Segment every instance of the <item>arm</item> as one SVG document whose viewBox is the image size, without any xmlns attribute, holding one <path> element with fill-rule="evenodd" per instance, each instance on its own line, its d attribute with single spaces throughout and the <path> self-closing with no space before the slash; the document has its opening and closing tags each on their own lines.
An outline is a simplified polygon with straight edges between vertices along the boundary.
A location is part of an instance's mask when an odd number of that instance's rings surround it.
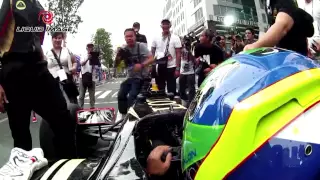
<svg viewBox="0 0 320 180">
<path fill-rule="evenodd" d="M 119 48 L 117 54 L 118 55 L 116 55 L 114 63 L 114 68 L 118 68 L 116 67 L 120 64 L 121 60 L 121 57 L 119 53 Z"/>
<path fill-rule="evenodd" d="M 292 17 L 288 14 L 283 12 L 279 12 L 277 15 L 275 22 L 269 29 L 257 42 L 253 43 L 254 45 L 255 43 L 255 47 L 272 47 L 278 44 L 282 38 L 286 35 L 293 26 L 294 25 L 294 21 Z"/>
<path fill-rule="evenodd" d="M 157 45 L 156 40 L 154 40 L 152 41 L 151 52 L 153 57 L 155 57 L 155 54 Z"/>
<path fill-rule="evenodd" d="M 89 56 L 87 55 L 85 55 L 81 60 L 80 62 L 81 66 L 84 66 L 89 60 Z"/>
<path fill-rule="evenodd" d="M 181 60 L 181 49 L 182 47 L 181 42 L 179 38 L 175 38 L 177 39 L 174 41 L 175 52 L 176 54 L 176 66 L 177 70 L 181 71 L 180 70 Z"/>
<path fill-rule="evenodd" d="M 72 54 L 71 57 L 72 67 L 71 71 L 75 71 L 77 68 L 77 64 L 76 60 L 75 55 Z"/>
<path fill-rule="evenodd" d="M 141 49 L 141 54 L 145 56 L 146 58 L 142 63 L 143 66 L 145 67 L 153 63 L 154 61 L 154 59 L 152 53 L 150 52 L 145 44 L 140 44 L 141 48 L 140 51 Z"/>
</svg>

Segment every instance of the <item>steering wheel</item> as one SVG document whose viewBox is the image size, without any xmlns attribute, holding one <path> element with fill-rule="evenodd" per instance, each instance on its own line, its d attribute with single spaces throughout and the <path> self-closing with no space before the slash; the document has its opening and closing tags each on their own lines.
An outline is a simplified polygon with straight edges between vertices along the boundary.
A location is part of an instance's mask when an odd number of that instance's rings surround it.
<svg viewBox="0 0 320 180">
<path fill-rule="evenodd" d="M 171 147 L 169 151 L 165 152 L 161 155 L 161 161 L 164 162 L 166 161 L 166 158 L 169 152 L 170 153 L 172 154 L 172 158 L 171 162 L 181 161 L 181 146 L 176 146 L 178 147 Z"/>
</svg>

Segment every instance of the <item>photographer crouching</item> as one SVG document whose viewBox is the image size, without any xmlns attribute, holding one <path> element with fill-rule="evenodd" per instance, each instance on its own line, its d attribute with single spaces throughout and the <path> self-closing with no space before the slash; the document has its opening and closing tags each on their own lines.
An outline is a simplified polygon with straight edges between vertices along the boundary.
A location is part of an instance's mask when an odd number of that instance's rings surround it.
<svg viewBox="0 0 320 180">
<path fill-rule="evenodd" d="M 120 89 L 118 93 L 118 108 L 120 113 L 118 118 L 122 120 L 122 116 L 126 114 L 129 107 L 133 105 L 135 100 L 141 89 L 142 84 L 144 75 L 148 73 L 147 66 L 153 63 L 154 60 L 152 55 L 145 44 L 136 42 L 136 34 L 133 28 L 129 28 L 124 31 L 125 41 L 128 44 L 118 50 L 115 61 L 115 69 L 123 59 L 125 62 L 128 73 L 127 74 L 127 79 L 121 84 Z"/>
</svg>

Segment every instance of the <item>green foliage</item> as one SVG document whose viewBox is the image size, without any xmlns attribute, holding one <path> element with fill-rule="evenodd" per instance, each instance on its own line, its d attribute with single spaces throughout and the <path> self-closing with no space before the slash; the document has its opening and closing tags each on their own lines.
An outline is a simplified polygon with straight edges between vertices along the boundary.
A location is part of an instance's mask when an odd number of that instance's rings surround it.
<svg viewBox="0 0 320 180">
<path fill-rule="evenodd" d="M 93 37 L 93 42 L 95 46 L 95 47 L 100 49 L 102 53 L 102 59 L 104 59 L 104 65 L 107 67 L 112 67 L 113 65 L 113 52 L 111 40 L 110 35 L 111 37 L 111 33 L 107 32 L 104 28 L 101 28 L 97 29 L 95 34 Z"/>
<path fill-rule="evenodd" d="M 78 25 L 82 22 L 83 22 L 81 18 L 77 13 L 79 8 L 84 1 L 85 0 L 48 0 L 49 11 L 53 12 L 54 16 L 54 21 L 52 25 L 55 27 L 72 29 L 71 34 L 76 34 L 78 29 Z"/>
</svg>

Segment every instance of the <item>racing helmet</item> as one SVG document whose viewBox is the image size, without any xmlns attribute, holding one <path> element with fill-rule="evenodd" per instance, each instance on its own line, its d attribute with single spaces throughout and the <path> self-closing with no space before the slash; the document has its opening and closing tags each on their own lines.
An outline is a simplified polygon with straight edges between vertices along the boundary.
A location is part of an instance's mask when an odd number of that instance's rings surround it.
<svg viewBox="0 0 320 180">
<path fill-rule="evenodd" d="M 320 128 L 319 124 L 320 104 L 320 65 L 315 61 L 292 51 L 275 48 L 260 48 L 238 54 L 222 63 L 210 73 L 199 88 L 185 115 L 182 148 L 182 169 L 187 179 L 205 180 L 238 179 L 266 180 L 275 179 L 319 179 L 320 157 Z"/>
</svg>

